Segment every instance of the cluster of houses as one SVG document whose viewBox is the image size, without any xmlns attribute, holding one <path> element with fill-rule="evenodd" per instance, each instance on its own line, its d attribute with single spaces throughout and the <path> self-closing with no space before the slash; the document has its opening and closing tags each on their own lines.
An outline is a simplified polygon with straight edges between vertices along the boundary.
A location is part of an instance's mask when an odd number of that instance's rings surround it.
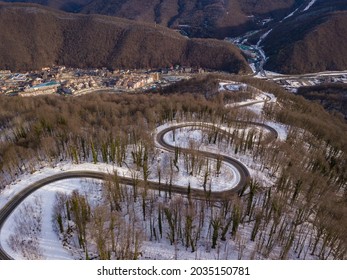
<svg viewBox="0 0 347 280">
<path fill-rule="evenodd" d="M 160 76 L 158 72 L 150 75 L 147 74 L 137 75 L 130 74 L 132 75 L 124 75 L 123 77 L 118 79 L 115 84 L 115 87 L 120 88 L 131 90 L 133 90 L 141 88 L 151 84 L 160 80 Z"/>
<path fill-rule="evenodd" d="M 174 83 L 180 80 L 191 78 L 194 73 L 204 73 L 205 69 L 177 66 L 173 66 L 166 68 L 151 70 L 117 70 L 111 71 L 105 68 L 99 69 L 89 69 L 67 68 L 63 66 L 57 66 L 50 68 L 44 68 L 40 71 L 36 71 L 24 73 L 13 73 L 8 70 L 0 70 L 0 94 L 28 96 L 32 96 L 57 93 L 70 95 L 81 94 L 95 90 L 104 89 L 112 89 L 122 91 L 148 90 L 149 88 L 163 87 L 168 84 Z M 347 83 L 347 72 L 328 72 L 309 75 L 295 76 L 288 76 L 282 75 L 271 77 L 272 80 L 288 90 L 294 92 L 300 87 L 317 85 L 327 83 Z M 245 49 L 248 52 L 253 50 Z"/>
<path fill-rule="evenodd" d="M 105 68 L 99 69 L 90 69 L 68 68 L 63 66 L 59 66 L 42 68 L 41 71 L 35 71 L 24 73 L 12 73 L 8 70 L 0 71 L 0 94 L 27 96 L 33 96 L 47 94 L 55 94 L 53 93 L 74 95 L 101 89 L 113 89 L 123 91 L 133 91 L 141 89 L 146 90 L 150 88 L 154 88 L 175 82 L 180 79 L 189 77 L 195 73 L 203 73 L 206 71 L 201 68 L 183 67 L 178 65 L 165 68 L 144 70 L 116 70 L 112 71 Z"/>
<path fill-rule="evenodd" d="M 96 87 L 100 86 L 100 84 L 96 78 L 88 76 L 83 76 L 85 77 L 80 77 L 72 78 L 62 82 L 60 89 L 61 93 L 66 94 L 73 94 L 84 89 L 96 88 Z"/>
<path fill-rule="evenodd" d="M 82 91 L 103 88 L 111 88 L 125 90 L 135 90 L 153 84 L 160 82 L 161 78 L 161 73 L 152 71 L 129 71 L 122 70 L 110 71 L 106 69 L 74 69 L 63 67 L 56 67 L 54 68 L 44 68 L 40 71 L 24 73 L 11 73 L 11 71 L 0 71 L 0 94 L 28 96 L 32 96 L 57 93 L 64 94 L 76 94 Z"/>
<path fill-rule="evenodd" d="M 29 72 L 24 74 L 12 73 L 9 71 L 0 71 L 0 94 L 18 94 L 22 96 L 31 96 L 36 95 L 57 93 L 64 94 L 77 94 L 88 90 L 109 88 L 130 91 L 155 87 L 159 84 L 167 84 L 178 80 L 169 78 L 178 75 L 189 75 L 195 73 L 203 73 L 205 70 L 198 68 L 184 67 L 178 66 L 152 70 L 119 70 L 111 71 L 105 68 L 99 69 L 81 69 L 67 68 L 63 66 L 49 68 L 43 68 L 42 71 Z"/>
</svg>

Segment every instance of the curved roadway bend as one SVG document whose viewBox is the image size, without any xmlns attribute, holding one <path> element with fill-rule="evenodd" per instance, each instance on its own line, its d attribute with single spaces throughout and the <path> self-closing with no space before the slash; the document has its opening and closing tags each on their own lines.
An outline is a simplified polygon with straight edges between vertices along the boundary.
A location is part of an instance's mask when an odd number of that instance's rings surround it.
<svg viewBox="0 0 347 280">
<path fill-rule="evenodd" d="M 42 179 L 32 184 L 14 196 L 0 211 L 0 232 L 7 219 L 17 206 L 27 197 L 33 192 L 46 185 L 61 180 L 73 178 L 91 178 L 104 180 L 111 177 L 112 175 L 103 172 L 89 171 L 67 171 L 69 172 L 64 172 Z M 228 196 L 233 194 L 241 189 L 248 181 L 250 176 L 248 169 L 240 162 L 228 156 L 214 154 L 209 152 L 199 151 L 200 154 L 204 156 L 216 159 L 221 156 L 224 161 L 234 166 L 240 174 L 240 180 L 236 186 L 229 190 L 218 192 L 210 192 L 210 199 L 215 201 L 224 199 Z M 211 127 L 211 125 L 200 123 L 195 123 L 187 124 L 189 123 L 168 127 L 157 134 L 157 143 L 163 148 L 171 152 L 175 151 L 175 146 L 170 145 L 164 141 L 164 135 L 168 132 L 177 128 L 194 126 Z M 187 191 L 184 187 L 176 185 L 172 185 L 170 191 L 174 193 L 187 194 Z M 147 183 L 149 188 L 156 189 L 167 190 L 167 186 L 151 181 Z M 206 194 L 203 190 L 191 189 L 191 195 L 197 198 L 205 198 Z M 252 122 L 248 122 L 248 124 L 261 126 L 267 129 L 277 138 L 277 132 L 271 127 L 264 124 Z M 0 260 L 8 260 L 12 259 L 3 249 L 0 243 Z M 132 185 L 132 180 L 131 178 L 119 176 L 120 183 L 128 185 Z M 222 133 L 227 133 L 226 131 L 220 129 Z M 181 150 L 189 150 L 187 149 L 181 148 Z"/>
<path fill-rule="evenodd" d="M 242 187 L 246 185 L 250 177 L 249 172 L 245 165 L 240 162 L 239 161 L 228 156 L 222 155 L 204 151 L 195 151 L 205 157 L 210 158 L 217 159 L 221 157 L 223 161 L 228 163 L 232 165 L 236 168 L 240 175 L 240 179 L 238 183 L 235 187 L 231 189 L 234 193 L 238 191 L 243 188 Z M 164 138 L 165 134 L 172 130 L 187 127 L 197 126 L 206 127 L 210 128 L 212 125 L 201 123 L 190 124 L 180 124 L 173 126 L 167 127 L 169 128 L 164 129 L 158 133 L 156 138 L 157 142 L 160 146 L 166 150 L 171 151 L 169 152 L 175 151 L 176 147 L 165 142 Z M 184 151 L 189 152 L 190 150 L 186 148 L 180 148 L 179 147 L 180 151 Z M 225 130 L 219 129 L 223 133 L 227 133 Z M 215 191 L 211 194 L 217 194 Z M 222 192 L 217 192 L 220 193 Z"/>
</svg>

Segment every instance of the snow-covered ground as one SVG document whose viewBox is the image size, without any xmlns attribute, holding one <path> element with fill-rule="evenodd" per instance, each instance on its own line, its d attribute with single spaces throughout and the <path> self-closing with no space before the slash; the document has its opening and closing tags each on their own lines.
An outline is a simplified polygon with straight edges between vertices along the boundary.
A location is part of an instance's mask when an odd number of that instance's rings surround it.
<svg viewBox="0 0 347 280">
<path fill-rule="evenodd" d="M 255 74 L 257 71 L 256 65 L 254 63 L 250 63 L 249 65 L 253 73 Z"/>
<path fill-rule="evenodd" d="M 243 90 L 247 88 L 247 85 L 243 83 L 231 82 L 220 82 L 219 85 L 219 91 L 227 90 L 230 91 L 239 91 Z"/>
<path fill-rule="evenodd" d="M 116 169 L 119 175 L 127 177 L 131 177 L 131 171 L 127 168 L 121 167 L 108 164 L 100 163 L 97 164 L 89 163 L 74 164 L 70 162 L 65 162 L 63 163 L 59 163 L 55 168 L 49 167 L 44 167 L 32 174 L 25 174 L 19 177 L 16 181 L 9 185 L 1 192 L 0 199 L 0 207 L 3 207 L 12 197 L 25 188 L 29 185 L 42 179 L 59 173 L 63 171 L 98 171 L 113 174 Z"/>
<path fill-rule="evenodd" d="M 37 197 L 41 197 L 43 202 L 42 223 L 42 230 L 38 237 L 41 255 L 40 258 L 47 259 L 72 259 L 81 257 L 78 253 L 73 255 L 71 250 L 63 247 L 52 225 L 52 206 L 57 192 L 63 192 L 69 194 L 74 190 L 78 190 L 82 193 L 91 193 L 91 186 L 95 186 L 94 180 L 69 179 L 60 181 L 47 185 L 27 198 L 26 202 L 30 203 Z M 116 170 L 123 176 L 131 176 L 131 172 L 126 168 L 121 168 L 106 164 L 100 164 L 85 163 L 77 165 L 69 163 L 62 163 L 55 168 L 46 167 L 34 173 L 23 176 L 10 186 L 2 193 L 0 202 L 2 206 L 14 195 L 31 183 L 48 176 L 67 170 L 86 170 L 107 172 L 111 173 Z M 173 251 L 173 248 L 165 242 L 161 243 L 156 243 L 145 241 L 142 248 L 144 256 L 153 259 L 171 259 L 175 258 L 188 259 L 197 259 L 237 258 L 237 254 L 229 248 L 218 253 L 214 252 L 212 254 L 202 250 L 195 254 L 190 253 L 190 251 L 179 250 Z M 231 185 L 236 184 L 238 179 L 238 173 L 233 167 L 223 163 L 220 176 L 211 176 L 210 181 L 214 191 L 227 189 Z M 14 252 L 10 247 L 8 243 L 8 239 L 13 232 L 15 224 L 16 216 L 21 207 L 18 207 L 5 224 L 0 236 L 1 243 L 4 249 L 12 256 L 16 259 L 23 259 L 23 256 L 18 252 Z M 175 142 L 172 141 L 172 136 L 169 132 L 165 137 L 167 141 L 187 148 L 192 141 L 198 142 L 203 140 L 204 136 L 201 130 L 193 130 L 188 133 L 183 128 L 181 132 L 177 132 Z M 179 176 L 174 177 L 174 184 L 180 184 L 185 187 L 190 183 L 192 187 L 196 186 L 201 188 L 202 181 L 201 177 L 193 177 L 184 172 L 180 172 Z M 260 175 L 249 156 L 239 155 L 238 159 L 250 166 L 249 170 L 252 176 L 262 177 L 261 182 L 269 180 L 266 176 Z M 200 148 L 217 153 L 221 151 L 219 145 L 210 145 L 206 147 L 200 144 Z M 180 170 L 184 169 L 182 159 L 179 162 Z M 164 161 L 165 153 L 161 153 L 161 161 Z M 93 199 L 99 199 L 97 192 Z M 168 123 L 160 128 L 168 127 Z"/>
<path fill-rule="evenodd" d="M 278 134 L 279 141 L 280 140 L 285 141 L 287 139 L 288 135 L 288 126 L 286 126 L 286 125 L 271 121 L 265 121 L 265 124 L 270 126 L 275 129 Z"/>
<path fill-rule="evenodd" d="M 249 86 L 247 87 L 250 87 L 256 93 L 253 99 L 248 99 L 241 102 L 236 102 L 231 104 L 227 104 L 226 107 L 238 107 L 242 106 L 247 107 L 247 109 L 252 111 L 261 117 L 265 103 L 275 103 L 277 102 L 277 98 L 271 93 L 262 91 L 256 88 Z M 228 90 L 229 87 L 233 87 L 241 84 L 236 82 L 230 81 L 224 81 L 219 83 L 219 91 L 223 91 Z M 280 132 L 283 136 L 287 133 L 281 129 L 281 131 L 278 131 L 280 135 Z M 280 140 L 285 140 L 286 137 L 281 137 Z M 277 130 L 278 126 L 273 127 Z"/>
<path fill-rule="evenodd" d="M 273 95 L 263 92 L 265 93 L 257 94 L 257 96 L 253 99 L 248 99 L 240 102 L 236 102 L 231 104 L 227 104 L 226 107 L 239 107 L 241 106 L 248 107 L 248 109 L 254 104 L 261 103 L 261 108 L 263 108 L 264 103 L 267 102 L 275 102 L 275 98 Z"/>
<path fill-rule="evenodd" d="M 42 229 L 40 233 L 38 233 L 39 248 L 37 249 L 42 253 L 38 257 L 41 259 L 46 259 L 50 260 L 57 259 L 73 259 L 74 257 L 71 252 L 71 251 L 63 247 L 61 240 L 59 240 L 57 233 L 54 231 L 52 223 L 53 207 L 56 193 L 59 192 L 67 194 L 71 194 L 75 190 L 82 194 L 87 193 L 91 201 L 100 199 L 98 189 L 98 180 L 90 179 L 79 179 L 69 179 L 63 180 L 46 185 L 24 200 L 21 206 L 17 207 L 6 222 L 1 232 L 0 238 L 2 246 L 6 251 L 10 255 L 15 259 L 23 259 L 23 255 L 19 252 L 13 251 L 8 243 L 9 237 L 13 234 L 13 230 L 16 225 L 16 216 L 20 215 L 20 209 L 24 203 L 32 204 L 37 197 L 40 197 L 42 201 Z"/>
<path fill-rule="evenodd" d="M 38 233 L 40 258 L 47 259 L 72 259 L 82 257 L 74 251 L 63 246 L 52 226 L 53 205 L 57 191 L 69 194 L 75 189 L 82 193 L 88 193 L 88 197 L 93 201 L 100 200 L 100 191 L 97 186 L 97 180 L 87 179 L 68 179 L 49 184 L 37 191 L 26 199 L 24 203 L 14 211 L 6 222 L 0 234 L 0 241 L 3 248 L 16 259 L 24 259 L 20 252 L 14 252 L 8 242 L 9 238 L 14 232 L 17 217 L 21 211 L 21 207 L 26 203 L 32 203 L 39 197 L 42 201 L 42 228 Z M 194 122 L 184 124 L 193 126 L 177 130 L 174 139 L 171 131 L 165 135 L 165 141 L 173 145 L 187 148 L 192 147 L 205 151 L 231 156 L 246 165 L 252 177 L 265 186 L 271 186 L 274 180 L 265 173 L 260 172 L 259 164 L 253 161 L 252 156 L 246 153 L 240 154 L 234 154 L 230 148 L 224 143 L 209 144 L 206 140 L 206 132 L 201 128 L 194 126 Z M 21 176 L 0 194 L 0 207 L 2 207 L 16 194 L 32 183 L 49 176 L 65 171 L 98 171 L 112 174 L 116 172 L 121 176 L 131 178 L 137 171 L 138 178 L 142 178 L 141 172 L 135 170 L 130 156 L 128 155 L 126 167 L 120 167 L 115 165 L 102 163 L 88 163 L 74 164 L 70 162 L 59 163 L 54 167 L 47 166 L 31 174 L 26 174 Z M 234 259 L 238 258 L 236 243 L 231 242 L 225 243 L 225 247 L 212 252 L 201 250 L 194 254 L 180 247 L 174 250 L 167 242 L 156 242 L 144 241 L 142 248 L 144 258 L 157 259 L 171 259 L 175 258 L 184 259 Z M 213 172 L 216 168 L 216 161 L 209 160 L 210 169 L 208 183 L 212 191 L 223 191 L 234 187 L 240 179 L 238 171 L 231 165 L 223 163 L 219 174 Z M 178 169 L 172 179 L 173 185 L 202 189 L 203 179 L 203 170 L 198 174 L 187 174 L 184 157 L 180 155 L 177 165 Z M 149 176 L 150 181 L 159 181 L 157 171 L 159 165 L 163 170 L 162 181 L 167 181 L 168 171 L 173 155 L 162 150 L 156 142 L 157 148 L 156 157 L 152 159 Z M 261 116 L 265 102 L 277 102 L 276 97 L 269 93 L 258 91 L 254 98 L 238 104 L 239 105 L 248 105 L 247 109 L 252 111 Z M 277 130 L 280 140 L 285 140 L 288 132 L 286 126 L 273 122 L 264 122 Z M 244 84 L 226 81 L 220 83 L 220 90 L 235 90 Z M 172 122 L 163 125 L 157 128 L 156 133 L 178 123 Z M 264 128 L 253 126 L 244 129 L 246 133 L 251 129 L 267 132 Z M 241 225 L 243 233 L 248 235 L 250 225 Z M 228 132 L 232 132 L 232 128 L 222 125 L 218 127 Z M 246 251 L 249 254 L 255 249 L 249 246 Z M 244 241 L 240 240 L 239 246 Z"/>
<path fill-rule="evenodd" d="M 52 206 L 57 192 L 71 193 L 74 189 L 82 193 L 91 191 L 90 185 L 94 185 L 94 180 L 88 179 L 68 179 L 49 184 L 37 191 L 26 199 L 25 202 L 30 204 L 34 201 L 36 197 L 41 197 L 43 202 L 42 223 L 42 230 L 38 234 L 39 248 L 41 253 L 39 257 L 45 259 L 70 259 L 77 258 L 80 256 L 72 255 L 70 251 L 63 247 L 57 235 L 54 231 L 52 225 Z M 32 174 L 23 175 L 10 185 L 5 188 L 0 197 L 0 207 L 2 207 L 16 194 L 32 183 L 52 175 L 57 174 L 63 171 L 98 171 L 113 174 L 116 170 L 119 175 L 131 178 L 133 170 L 108 164 L 100 163 L 96 164 L 90 163 L 74 164 L 67 162 L 60 163 L 54 168 L 48 167 L 43 168 Z M 212 186 L 211 191 L 220 191 L 228 189 L 236 185 L 239 180 L 239 175 L 236 169 L 232 166 L 226 164 L 221 166 L 221 173 L 217 176 L 213 176 L 208 180 L 208 184 Z M 17 217 L 21 206 L 14 211 L 6 222 L 0 234 L 0 241 L 2 246 L 10 255 L 16 259 L 22 259 L 25 257 L 19 252 L 14 252 L 8 244 L 9 237 L 13 234 L 13 229 L 16 223 L 16 218 Z M 189 183 L 192 189 L 195 188 L 202 189 L 202 176 L 192 176 L 183 171 L 173 177 L 173 184 L 187 187 Z M 167 158 L 167 153 L 160 153 L 158 162 L 164 162 Z M 154 171 L 157 167 L 152 167 L 153 171 L 148 178 L 154 181 L 158 181 Z M 158 251 L 152 248 L 155 244 L 148 242 L 146 251 Z M 178 163 L 180 170 L 184 170 L 183 162 L 181 159 Z M 215 162 L 211 162 L 211 167 L 215 166 Z M 168 255 L 172 254 L 170 249 Z M 159 255 L 166 255 L 163 252 Z"/>
<path fill-rule="evenodd" d="M 259 164 L 255 163 L 250 154 L 234 154 L 232 148 L 228 144 L 224 143 L 208 144 L 206 133 L 204 133 L 200 128 L 192 127 L 187 127 L 176 130 L 175 137 L 175 141 L 171 140 L 173 139 L 172 132 L 168 132 L 165 136 L 165 140 L 172 145 L 176 145 L 185 148 L 189 147 L 189 143 L 194 143 L 195 148 L 200 150 L 233 157 L 234 159 L 238 160 L 245 165 L 250 173 L 252 178 L 256 179 L 264 185 L 269 186 L 273 184 L 272 178 L 268 177 L 266 173 L 259 172 Z M 280 124 L 273 123 L 276 130 L 279 134 L 279 138 L 286 138 L 287 132 L 286 127 Z M 259 132 L 262 130 L 263 133 L 269 133 L 266 129 L 259 127 L 249 127 L 244 129 L 246 134 L 250 129 L 254 129 Z M 221 178 L 217 180 L 213 177 L 213 184 L 220 182 L 222 188 L 225 183 L 227 186 L 229 181 L 223 182 L 225 180 Z M 226 130 L 224 131 L 232 132 L 232 129 L 221 126 L 223 127 L 220 128 Z M 233 167 L 225 164 L 221 166 L 227 166 L 232 169 L 234 169 Z M 238 175 L 237 170 L 236 169 L 234 175 Z M 237 130 L 241 133 L 241 129 Z"/>
<path fill-rule="evenodd" d="M 211 153 L 211 148 L 205 148 L 203 143 L 206 141 L 206 134 L 202 130 L 198 129 L 192 129 L 188 127 L 180 129 L 177 133 L 174 142 L 173 139 L 172 132 L 167 133 L 164 137 L 165 141 L 170 144 L 176 146 L 183 148 L 188 148 L 192 145 L 199 150 L 210 151 Z M 213 191 L 224 191 L 234 187 L 239 183 L 240 179 L 240 175 L 238 171 L 234 166 L 227 163 L 223 163 L 221 169 L 220 174 L 209 177 L 208 183 L 210 183 Z M 192 185 L 198 186 L 202 186 L 203 177 L 190 176 L 185 171 L 183 177 L 181 173 L 180 185 L 187 186 L 189 182 Z M 216 161 L 210 159 L 210 163 L 212 172 L 216 169 Z M 212 152 L 219 154 L 218 148 Z M 180 164 L 183 165 L 182 159 Z"/>
</svg>

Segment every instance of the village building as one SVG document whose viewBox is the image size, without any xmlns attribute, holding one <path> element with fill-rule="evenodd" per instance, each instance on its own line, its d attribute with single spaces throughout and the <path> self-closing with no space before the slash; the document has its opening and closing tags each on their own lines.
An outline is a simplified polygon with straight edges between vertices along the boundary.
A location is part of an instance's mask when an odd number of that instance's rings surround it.
<svg viewBox="0 0 347 280">
<path fill-rule="evenodd" d="M 57 93 L 58 88 L 60 85 L 61 84 L 54 81 L 50 81 L 50 82 L 40 84 L 27 88 L 24 89 L 24 92 L 20 93 L 21 96 L 33 96 L 40 95 Z"/>
</svg>

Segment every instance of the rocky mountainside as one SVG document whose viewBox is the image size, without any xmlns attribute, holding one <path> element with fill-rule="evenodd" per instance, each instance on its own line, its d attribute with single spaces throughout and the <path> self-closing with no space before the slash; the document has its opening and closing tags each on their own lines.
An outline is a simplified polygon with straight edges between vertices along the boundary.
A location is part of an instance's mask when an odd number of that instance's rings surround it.
<svg viewBox="0 0 347 280">
<path fill-rule="evenodd" d="M 247 63 L 238 49 L 229 43 L 211 39 L 189 39 L 170 29 L 152 24 L 138 23 L 124 19 L 98 15 L 84 15 L 67 13 L 46 8 L 42 6 L 31 4 L 0 4 L 0 69 L 23 70 L 35 69 L 55 64 L 77 67 L 137 68 L 147 68 L 164 67 L 176 64 L 201 67 L 231 72 L 244 73 L 249 71 Z"/>
</svg>

